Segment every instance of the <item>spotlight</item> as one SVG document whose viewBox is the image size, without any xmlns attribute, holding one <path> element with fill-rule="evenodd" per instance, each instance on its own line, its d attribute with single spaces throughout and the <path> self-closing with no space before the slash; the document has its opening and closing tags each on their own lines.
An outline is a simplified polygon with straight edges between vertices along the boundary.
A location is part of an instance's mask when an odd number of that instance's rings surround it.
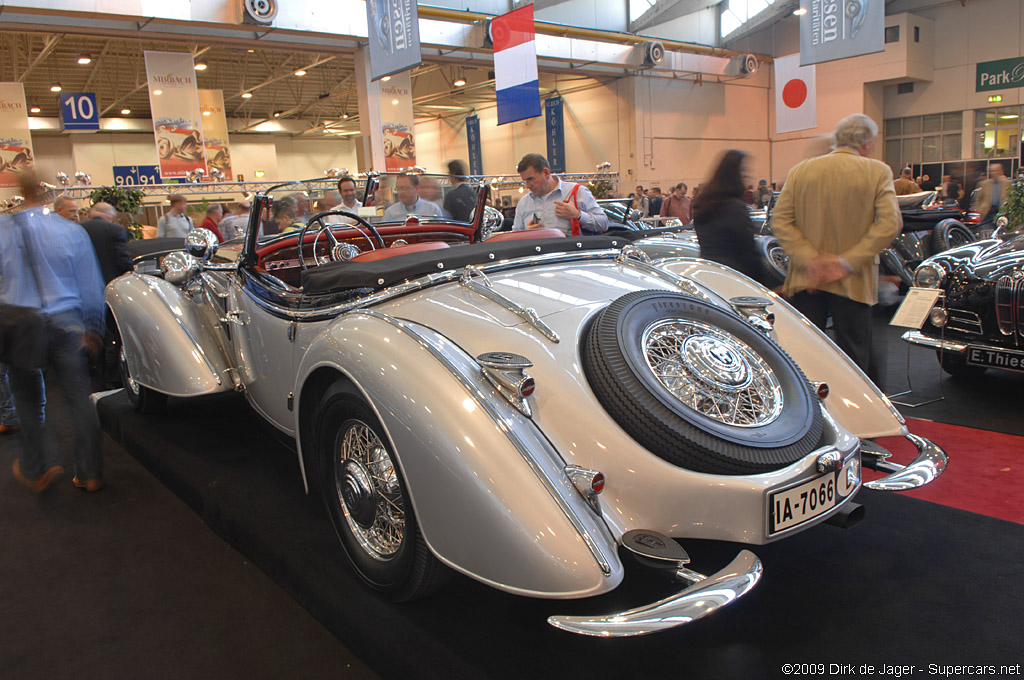
<svg viewBox="0 0 1024 680">
<path fill-rule="evenodd" d="M 252 98 L 253 94 L 250 92 L 245 92 L 240 95 L 244 99 L 248 99 Z"/>
<path fill-rule="evenodd" d="M 347 119 L 349 118 L 349 114 L 348 113 L 344 113 L 342 116 L 342 119 Z"/>
<path fill-rule="evenodd" d="M 86 65 L 92 62 L 92 57 L 88 54 L 80 54 L 77 59 L 77 63 L 81 65 Z"/>
<path fill-rule="evenodd" d="M 131 114 L 131 112 L 130 108 L 124 108 L 121 110 L 121 114 L 123 115 L 127 115 Z"/>
<path fill-rule="evenodd" d="M 52 92 L 58 92 L 62 91 L 62 87 L 59 83 L 57 84 L 51 85 L 50 90 Z"/>
<path fill-rule="evenodd" d="M 275 118 L 279 118 L 282 114 L 284 112 L 280 111 L 276 111 L 272 114 Z"/>
<path fill-rule="evenodd" d="M 294 72 L 295 77 L 302 77 L 306 75 L 307 71 L 303 69 L 299 69 Z"/>
<path fill-rule="evenodd" d="M 208 63 L 200 61 L 194 64 L 194 69 L 197 71 L 205 71 L 208 67 Z"/>
<path fill-rule="evenodd" d="M 30 108 L 30 112 L 33 113 L 40 113 L 41 111 L 40 107 L 34 106 Z"/>
<path fill-rule="evenodd" d="M 463 78 L 459 78 L 453 82 L 453 86 L 456 87 L 462 87 L 466 85 L 466 80 Z"/>
<path fill-rule="evenodd" d="M 158 89 L 154 90 L 153 91 L 153 95 L 158 96 L 163 94 L 162 90 Z"/>
</svg>

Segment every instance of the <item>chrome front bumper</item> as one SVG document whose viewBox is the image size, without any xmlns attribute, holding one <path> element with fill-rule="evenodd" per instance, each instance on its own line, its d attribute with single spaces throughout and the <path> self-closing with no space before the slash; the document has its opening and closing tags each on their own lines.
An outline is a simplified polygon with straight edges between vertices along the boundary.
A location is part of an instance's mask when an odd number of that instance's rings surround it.
<svg viewBox="0 0 1024 680">
<path fill-rule="evenodd" d="M 882 447 L 870 441 L 862 441 L 861 446 L 862 465 L 867 468 L 890 473 L 885 477 L 862 484 L 866 488 L 884 491 L 903 491 L 920 487 L 930 483 L 942 473 L 948 464 L 948 456 L 942 448 L 928 440 L 913 434 L 904 435 L 917 449 L 918 453 L 914 460 L 905 466 L 889 462 L 890 453 Z"/>
<path fill-rule="evenodd" d="M 966 352 L 968 347 L 967 343 L 949 340 L 937 339 L 923 334 L 915 330 L 905 332 L 901 337 L 904 341 L 914 344 L 950 352 L 962 354 Z"/>
<path fill-rule="evenodd" d="M 549 617 L 548 621 L 552 626 L 573 633 L 599 637 L 628 637 L 649 634 L 688 623 L 708 615 L 743 596 L 756 585 L 762 574 L 762 562 L 751 552 L 743 549 L 731 563 L 722 570 L 697 582 L 672 596 L 654 603 L 637 608 L 601 616 L 571 616 L 557 615 Z M 701 576 L 687 569 L 681 569 L 679 577 L 685 581 Z"/>
</svg>

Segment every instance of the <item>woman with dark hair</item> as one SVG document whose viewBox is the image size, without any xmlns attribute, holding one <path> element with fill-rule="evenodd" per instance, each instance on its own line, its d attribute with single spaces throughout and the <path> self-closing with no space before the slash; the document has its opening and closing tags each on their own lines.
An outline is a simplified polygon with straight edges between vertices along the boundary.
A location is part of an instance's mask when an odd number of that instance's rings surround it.
<svg viewBox="0 0 1024 680">
<path fill-rule="evenodd" d="M 693 205 L 694 224 L 702 258 L 720 263 L 736 270 L 757 281 L 765 283 L 759 258 L 754 241 L 755 228 L 750 218 L 748 208 L 744 200 L 745 191 L 744 176 L 746 153 L 738 150 L 729 150 L 725 154 L 710 180 L 704 184 Z"/>
</svg>

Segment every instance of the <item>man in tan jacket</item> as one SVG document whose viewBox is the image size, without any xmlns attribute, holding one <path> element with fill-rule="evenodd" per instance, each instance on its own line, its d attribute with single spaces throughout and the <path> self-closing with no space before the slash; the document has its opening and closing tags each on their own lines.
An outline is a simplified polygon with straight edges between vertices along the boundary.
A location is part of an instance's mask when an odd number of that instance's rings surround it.
<svg viewBox="0 0 1024 680">
<path fill-rule="evenodd" d="M 774 212 L 772 230 L 789 256 L 791 265 L 783 288 L 791 303 L 822 330 L 831 314 L 838 346 L 870 375 L 872 307 L 877 301 L 878 256 L 892 241 L 903 225 L 894 190 L 892 172 L 886 164 L 869 158 L 878 133 L 877 124 L 864 114 L 855 114 L 840 121 L 836 128 L 834 150 L 827 155 L 802 161 L 790 171 Z"/>
<path fill-rule="evenodd" d="M 980 214 L 981 223 L 992 223 L 1001 209 L 1010 185 L 1010 181 L 1005 175 L 1003 166 L 999 163 L 993 162 L 989 170 L 989 179 L 981 182 L 979 186 L 979 191 L 973 209 Z"/>
</svg>

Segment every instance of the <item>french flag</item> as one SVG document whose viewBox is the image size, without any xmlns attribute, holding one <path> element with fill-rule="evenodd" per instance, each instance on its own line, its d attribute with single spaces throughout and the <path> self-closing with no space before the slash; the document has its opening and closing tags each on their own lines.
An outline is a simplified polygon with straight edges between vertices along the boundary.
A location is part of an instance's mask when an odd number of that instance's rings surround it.
<svg viewBox="0 0 1024 680">
<path fill-rule="evenodd" d="M 534 8 L 531 4 L 493 19 L 490 26 L 491 38 L 493 43 L 498 116 L 499 125 L 541 115 L 534 26 Z"/>
</svg>

